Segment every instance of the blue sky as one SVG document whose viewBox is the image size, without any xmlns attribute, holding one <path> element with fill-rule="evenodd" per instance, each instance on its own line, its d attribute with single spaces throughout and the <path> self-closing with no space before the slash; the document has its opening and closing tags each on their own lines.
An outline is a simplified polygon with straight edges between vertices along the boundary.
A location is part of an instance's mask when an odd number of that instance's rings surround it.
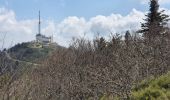
<svg viewBox="0 0 170 100">
<path fill-rule="evenodd" d="M 145 11 L 147 7 L 146 5 L 142 5 L 140 1 L 139 3 L 139 0 L 98 0 L 0 0 L 0 6 L 3 7 L 14 10 L 17 16 L 17 19 L 25 19 L 36 18 L 36 17 L 38 10 L 41 10 L 43 18 L 47 19 L 51 19 L 58 20 L 60 21 L 66 17 L 71 16 L 73 16 L 84 17 L 88 19 L 97 15 L 109 15 L 112 13 L 118 13 L 124 15 L 128 14 L 133 8 L 140 9 L 138 10 Z"/>
<path fill-rule="evenodd" d="M 41 10 L 42 24 L 42 33 L 48 36 L 54 35 L 54 41 L 63 46 L 68 46 L 69 42 L 70 42 L 72 37 L 82 37 L 85 33 L 87 39 L 91 39 L 95 37 L 96 33 L 100 33 L 101 36 L 108 37 L 111 31 L 113 33 L 119 32 L 121 33 L 127 30 L 136 30 L 140 28 L 140 22 L 142 22 L 145 14 L 148 9 L 148 0 L 0 0 L 0 34 L 2 38 L 6 33 L 6 40 L 5 47 L 11 46 L 17 43 L 30 41 L 35 40 L 35 36 L 37 32 L 37 23 L 38 11 Z M 170 15 L 170 0 L 160 0 L 160 7 L 166 9 L 166 13 Z M 2 40 L 0 37 L 0 47 L 2 44 Z"/>
</svg>

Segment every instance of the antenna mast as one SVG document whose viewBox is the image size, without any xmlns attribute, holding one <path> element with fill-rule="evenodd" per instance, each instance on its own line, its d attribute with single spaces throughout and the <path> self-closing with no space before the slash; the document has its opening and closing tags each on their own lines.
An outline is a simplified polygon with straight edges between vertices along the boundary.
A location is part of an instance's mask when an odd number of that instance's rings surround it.
<svg viewBox="0 0 170 100">
<path fill-rule="evenodd" d="M 41 34 L 41 23 L 40 14 L 40 10 L 39 12 L 39 21 L 38 30 L 38 34 Z"/>
</svg>

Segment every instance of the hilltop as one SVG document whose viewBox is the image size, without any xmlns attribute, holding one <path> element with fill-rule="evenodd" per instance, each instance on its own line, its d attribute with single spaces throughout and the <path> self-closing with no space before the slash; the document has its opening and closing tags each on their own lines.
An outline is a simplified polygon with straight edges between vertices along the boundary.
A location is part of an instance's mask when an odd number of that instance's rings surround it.
<svg viewBox="0 0 170 100">
<path fill-rule="evenodd" d="M 14 59 L 17 59 L 23 61 L 32 62 L 36 63 L 40 62 L 46 58 L 49 54 L 58 48 L 64 48 L 60 46 L 55 43 L 52 44 L 48 46 L 44 46 L 38 43 L 31 42 L 28 42 L 24 43 L 18 44 L 13 47 L 12 47 L 6 51 L 10 54 L 9 55 Z"/>
</svg>

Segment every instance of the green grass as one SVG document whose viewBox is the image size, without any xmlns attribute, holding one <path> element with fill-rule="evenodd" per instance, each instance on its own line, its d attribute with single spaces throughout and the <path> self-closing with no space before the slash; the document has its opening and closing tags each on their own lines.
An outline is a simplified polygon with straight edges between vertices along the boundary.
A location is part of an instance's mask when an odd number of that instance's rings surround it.
<svg viewBox="0 0 170 100">
<path fill-rule="evenodd" d="M 137 86 L 135 86 L 133 87 L 130 99 L 127 100 L 170 100 L 170 72 L 165 75 L 163 75 L 157 78 L 151 77 L 148 79 L 144 80 Z M 122 100 L 118 97 L 115 97 L 110 95 L 105 95 L 101 97 L 100 100 Z"/>
<path fill-rule="evenodd" d="M 48 56 L 49 54 L 50 53 L 55 50 L 55 48 L 48 46 L 50 47 L 36 47 L 38 48 L 33 47 L 34 45 L 34 44 L 27 42 L 29 43 L 25 43 L 19 44 L 9 49 L 8 51 L 10 54 L 12 58 L 17 59 L 23 61 L 37 63 L 37 62 L 42 60 Z"/>
<path fill-rule="evenodd" d="M 137 86 L 133 88 L 132 93 L 132 100 L 170 100 L 170 71 L 168 74 L 161 76 L 157 78 L 153 78 L 153 77 L 149 79 L 142 81 L 141 84 L 140 84 Z"/>
</svg>

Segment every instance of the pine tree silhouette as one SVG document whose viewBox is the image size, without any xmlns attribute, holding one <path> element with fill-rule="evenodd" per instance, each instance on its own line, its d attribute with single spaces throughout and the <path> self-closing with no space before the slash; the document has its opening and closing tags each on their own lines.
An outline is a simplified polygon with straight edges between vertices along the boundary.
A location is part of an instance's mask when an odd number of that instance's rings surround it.
<svg viewBox="0 0 170 100">
<path fill-rule="evenodd" d="M 159 11 L 159 5 L 158 0 L 150 0 L 150 7 L 149 11 L 146 16 L 146 19 L 144 19 L 145 23 L 142 23 L 141 26 L 142 30 L 141 28 L 140 32 L 143 33 L 144 37 L 147 38 L 152 38 L 156 36 L 156 35 L 160 35 L 162 30 L 163 30 L 165 26 L 169 20 L 169 16 L 165 14 L 164 13 L 165 10 Z"/>
</svg>

